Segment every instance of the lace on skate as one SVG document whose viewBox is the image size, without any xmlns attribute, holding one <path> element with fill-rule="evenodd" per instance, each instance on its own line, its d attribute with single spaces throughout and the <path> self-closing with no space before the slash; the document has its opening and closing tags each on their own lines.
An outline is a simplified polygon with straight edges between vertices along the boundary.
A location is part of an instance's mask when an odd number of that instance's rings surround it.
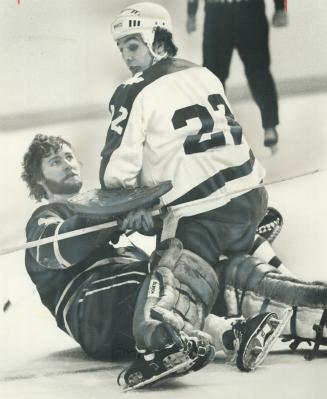
<svg viewBox="0 0 327 399">
<path fill-rule="evenodd" d="M 189 337 L 182 333 L 180 335 L 182 346 L 174 344 L 169 347 L 164 348 L 160 351 L 144 354 L 139 354 L 136 360 L 127 368 L 120 373 L 117 379 L 118 385 L 122 385 L 121 381 L 124 377 L 125 385 L 124 392 L 149 386 L 158 381 L 170 377 L 178 377 L 186 374 L 192 371 L 197 371 L 206 365 L 214 359 L 215 353 L 214 347 L 209 345 L 195 337 Z"/>
<path fill-rule="evenodd" d="M 252 371 L 261 364 L 268 354 L 292 315 L 292 310 L 290 309 L 285 311 L 280 320 L 275 313 L 269 313 L 261 314 L 245 320 L 241 320 L 235 323 L 233 327 L 235 338 L 234 344 L 235 348 L 232 359 L 241 371 Z"/>
</svg>

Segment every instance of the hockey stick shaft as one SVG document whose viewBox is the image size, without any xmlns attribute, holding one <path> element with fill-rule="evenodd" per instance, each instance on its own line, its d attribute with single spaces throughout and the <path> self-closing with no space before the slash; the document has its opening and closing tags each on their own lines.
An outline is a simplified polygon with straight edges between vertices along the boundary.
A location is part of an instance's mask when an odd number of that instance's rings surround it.
<svg viewBox="0 0 327 399">
<path fill-rule="evenodd" d="M 34 241 L 27 242 L 19 245 L 7 248 L 0 249 L 0 256 L 15 252 L 21 250 L 32 248 L 38 246 L 47 244 L 81 235 L 87 234 L 93 232 L 99 231 L 105 229 L 114 227 L 118 225 L 118 221 L 114 220 L 115 221 L 108 222 L 101 224 L 89 227 L 79 229 Z M 283 182 L 292 180 L 310 175 L 312 175 L 326 171 L 326 169 L 318 169 L 301 174 L 274 180 L 270 182 L 264 183 L 265 182 L 260 183 L 237 190 L 216 197 L 217 200 L 225 198 L 229 196 L 241 193 L 246 192 L 253 189 L 269 186 Z M 156 216 L 161 213 L 160 209 L 157 209 L 152 212 L 152 216 Z"/>
<path fill-rule="evenodd" d="M 118 226 L 118 220 L 112 221 L 88 227 L 75 230 L 53 236 L 47 237 L 37 240 L 28 242 L 15 246 L 8 248 L 0 249 L 0 256 L 3 255 L 15 252 L 19 250 L 27 249 L 42 245 L 43 245 L 70 238 L 98 231 Z M 160 214 L 160 209 L 157 209 L 152 212 L 152 216 L 156 216 Z"/>
</svg>

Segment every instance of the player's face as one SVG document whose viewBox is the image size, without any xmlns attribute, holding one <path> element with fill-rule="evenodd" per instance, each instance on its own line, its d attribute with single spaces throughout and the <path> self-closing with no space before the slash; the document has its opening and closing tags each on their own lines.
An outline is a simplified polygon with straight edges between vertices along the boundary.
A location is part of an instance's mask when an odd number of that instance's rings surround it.
<svg viewBox="0 0 327 399">
<path fill-rule="evenodd" d="M 117 41 L 117 45 L 126 64 L 130 71 L 134 75 L 138 72 L 142 72 L 151 66 L 153 62 L 153 57 L 150 52 L 148 47 L 143 41 L 140 35 L 130 35 L 122 38 Z"/>
<path fill-rule="evenodd" d="M 78 161 L 75 156 L 70 147 L 65 144 L 56 152 L 52 150 L 50 155 L 42 159 L 41 168 L 44 178 L 43 183 L 52 194 L 73 194 L 78 192 L 82 186 L 82 182 L 80 168 Z"/>
</svg>

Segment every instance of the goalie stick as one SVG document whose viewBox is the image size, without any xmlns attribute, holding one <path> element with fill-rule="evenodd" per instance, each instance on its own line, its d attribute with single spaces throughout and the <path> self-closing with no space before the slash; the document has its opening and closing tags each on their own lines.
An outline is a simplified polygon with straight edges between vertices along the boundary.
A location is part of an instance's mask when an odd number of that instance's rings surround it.
<svg viewBox="0 0 327 399">
<path fill-rule="evenodd" d="M 85 234 L 105 229 L 114 227 L 118 225 L 118 221 L 115 220 L 113 221 L 89 227 L 83 228 L 60 234 L 51 237 L 47 237 L 39 240 L 27 242 L 16 246 L 5 248 L 0 249 L 0 256 L 15 252 L 21 250 L 31 248 L 42 245 Z M 300 174 L 274 180 L 266 183 L 262 182 L 242 189 L 233 191 L 228 194 L 229 195 L 225 194 L 217 197 L 217 199 L 221 199 L 227 196 L 245 192 L 256 188 L 269 186 L 283 182 L 288 181 L 307 176 L 327 171 L 327 169 L 317 169 L 312 171 L 311 171 Z M 165 207 L 161 207 L 163 208 L 153 210 L 152 215 L 155 216 L 161 214 Z"/>
</svg>

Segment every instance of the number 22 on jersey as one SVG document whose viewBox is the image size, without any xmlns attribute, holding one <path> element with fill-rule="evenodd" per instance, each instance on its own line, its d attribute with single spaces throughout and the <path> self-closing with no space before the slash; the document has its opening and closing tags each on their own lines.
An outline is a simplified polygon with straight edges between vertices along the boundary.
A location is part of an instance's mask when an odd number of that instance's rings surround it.
<svg viewBox="0 0 327 399">
<path fill-rule="evenodd" d="M 176 110 L 172 118 L 172 122 L 175 130 L 179 129 L 187 125 L 187 121 L 194 118 L 198 118 L 201 123 L 201 128 L 194 134 L 188 135 L 184 142 L 184 148 L 185 154 L 191 154 L 203 152 L 216 147 L 226 146 L 227 142 L 227 138 L 224 132 L 214 132 L 214 120 L 207 107 L 199 104 L 195 104 Z M 234 117 L 228 106 L 220 94 L 212 94 L 208 96 L 208 101 L 213 111 L 219 111 L 219 106 L 224 106 L 226 119 L 230 130 L 234 145 L 239 145 L 242 141 L 242 127 L 236 122 Z M 204 139 L 207 135 L 209 137 Z M 201 135 L 208 134 L 205 136 Z"/>
</svg>

